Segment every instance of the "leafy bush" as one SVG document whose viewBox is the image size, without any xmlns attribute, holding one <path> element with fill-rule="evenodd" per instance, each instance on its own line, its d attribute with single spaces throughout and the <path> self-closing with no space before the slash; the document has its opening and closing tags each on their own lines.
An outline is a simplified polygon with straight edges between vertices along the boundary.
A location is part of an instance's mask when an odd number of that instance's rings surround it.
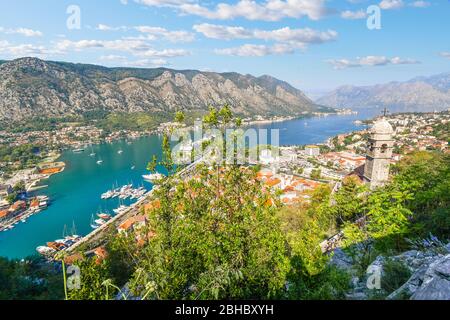
<svg viewBox="0 0 450 320">
<path fill-rule="evenodd" d="M 411 276 L 411 272 L 401 261 L 391 259 L 387 259 L 383 267 L 383 275 L 381 278 L 381 288 L 388 294 L 389 294 L 396 290 L 404 284 Z"/>
</svg>

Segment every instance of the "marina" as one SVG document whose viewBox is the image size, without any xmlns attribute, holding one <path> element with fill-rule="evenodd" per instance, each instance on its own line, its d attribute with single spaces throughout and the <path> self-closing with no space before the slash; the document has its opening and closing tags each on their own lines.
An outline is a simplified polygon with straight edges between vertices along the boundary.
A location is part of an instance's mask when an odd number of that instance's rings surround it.
<svg viewBox="0 0 450 320">
<path fill-rule="evenodd" d="M 17 214 L 12 218 L 6 221 L 0 222 L 0 232 L 6 232 L 10 230 L 14 229 L 14 227 L 20 223 L 26 223 L 29 218 L 33 215 L 38 213 L 47 208 L 49 200 L 47 196 L 38 196 L 34 198 L 27 201 L 29 203 L 29 207 L 21 212 Z"/>
<path fill-rule="evenodd" d="M 114 188 L 112 189 L 107 191 L 101 195 L 101 199 L 106 200 L 116 198 L 123 199 L 121 200 L 130 199 L 138 199 L 142 197 L 146 192 L 146 189 L 142 186 L 138 188 L 133 188 L 133 184 L 128 184 L 120 188 Z"/>
</svg>

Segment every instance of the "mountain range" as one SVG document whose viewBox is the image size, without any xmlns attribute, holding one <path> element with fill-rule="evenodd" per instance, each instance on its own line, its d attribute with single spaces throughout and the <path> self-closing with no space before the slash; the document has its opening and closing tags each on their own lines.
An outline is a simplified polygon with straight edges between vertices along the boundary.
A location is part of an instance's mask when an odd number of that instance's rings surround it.
<svg viewBox="0 0 450 320">
<path fill-rule="evenodd" d="M 164 68 L 143 69 L 135 68 L 110 68 L 94 65 L 47 61 L 35 58 L 21 58 L 10 61 L 0 61 L 0 118 L 18 120 L 40 116 L 50 116 L 54 117 L 81 114 L 85 112 L 101 110 L 109 112 L 173 112 L 177 110 L 192 111 L 207 110 L 209 105 L 218 106 L 228 103 L 234 112 L 243 115 L 261 115 L 265 116 L 282 115 L 298 115 L 311 112 L 333 111 L 333 109 L 317 105 L 302 92 L 285 82 L 267 75 L 259 77 L 234 73 L 220 73 L 185 70 L 180 71 Z"/>
<path fill-rule="evenodd" d="M 405 82 L 393 82 L 371 86 L 342 86 L 320 98 L 316 100 L 318 104 L 340 108 L 364 109 L 369 108 L 388 108 L 392 111 L 399 112 L 409 112 L 420 111 L 424 112 L 431 111 L 440 111 L 450 108 L 450 72 L 427 77 L 418 77 Z"/>
</svg>

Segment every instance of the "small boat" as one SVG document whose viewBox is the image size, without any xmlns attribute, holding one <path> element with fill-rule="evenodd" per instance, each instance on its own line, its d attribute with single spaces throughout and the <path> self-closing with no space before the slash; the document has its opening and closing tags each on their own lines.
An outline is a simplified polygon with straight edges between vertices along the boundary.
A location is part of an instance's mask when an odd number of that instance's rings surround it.
<svg viewBox="0 0 450 320">
<path fill-rule="evenodd" d="M 82 148 L 76 148 L 78 149 L 73 149 L 73 152 L 76 153 L 80 153 L 84 151 L 84 149 Z"/>
<path fill-rule="evenodd" d="M 135 168 L 134 164 L 131 168 L 131 170 L 134 170 Z"/>
<path fill-rule="evenodd" d="M 91 219 L 91 220 L 90 224 L 91 228 L 96 229 L 101 226 L 97 224 L 96 224 L 94 220 L 94 216 L 92 214 Z"/>
<path fill-rule="evenodd" d="M 96 215 L 98 216 L 98 217 L 104 220 L 108 220 L 111 219 L 111 215 L 109 214 L 104 213 L 100 213 Z"/>
<path fill-rule="evenodd" d="M 122 154 L 123 152 L 123 150 L 118 150 L 117 152 L 118 154 Z"/>
<path fill-rule="evenodd" d="M 36 248 L 37 252 L 42 255 L 49 255 L 55 252 L 56 250 L 52 248 L 45 246 L 40 246 Z"/>
<path fill-rule="evenodd" d="M 114 213 L 119 214 L 127 210 L 128 208 L 128 207 L 124 205 L 120 205 L 118 208 L 114 209 L 113 208 Z"/>
<path fill-rule="evenodd" d="M 99 165 L 103 163 L 103 160 L 98 160 L 96 163 Z"/>
<path fill-rule="evenodd" d="M 101 195 L 101 199 L 110 199 L 114 195 L 113 191 L 108 191 L 106 192 Z"/>
<path fill-rule="evenodd" d="M 152 174 L 142 175 L 142 176 L 145 181 L 152 182 L 163 179 L 164 177 L 165 176 L 159 173 L 154 173 L 156 174 Z"/>
<path fill-rule="evenodd" d="M 100 218 L 101 219 L 96 219 L 94 222 L 98 225 L 103 225 L 107 222 L 106 221 Z"/>
</svg>

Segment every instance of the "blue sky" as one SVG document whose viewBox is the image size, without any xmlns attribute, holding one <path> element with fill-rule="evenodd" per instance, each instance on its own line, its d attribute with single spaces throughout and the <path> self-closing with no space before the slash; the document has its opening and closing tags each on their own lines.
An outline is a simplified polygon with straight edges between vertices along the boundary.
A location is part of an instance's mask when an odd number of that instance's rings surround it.
<svg viewBox="0 0 450 320">
<path fill-rule="evenodd" d="M 176 69 L 196 69 L 221 72 L 233 71 L 257 75 L 268 74 L 288 82 L 314 96 L 344 84 L 367 85 L 392 81 L 400 81 L 423 75 L 429 75 L 450 71 L 450 1 L 440 0 L 415 1 L 411 0 L 233 0 L 226 1 L 198 0 L 20 0 L 12 1 L 0 0 L 0 59 L 9 59 L 26 56 L 35 56 L 46 59 L 114 66 L 147 67 L 165 66 Z M 367 27 L 367 7 L 374 4 L 380 9 L 381 29 L 371 30 Z"/>
</svg>

